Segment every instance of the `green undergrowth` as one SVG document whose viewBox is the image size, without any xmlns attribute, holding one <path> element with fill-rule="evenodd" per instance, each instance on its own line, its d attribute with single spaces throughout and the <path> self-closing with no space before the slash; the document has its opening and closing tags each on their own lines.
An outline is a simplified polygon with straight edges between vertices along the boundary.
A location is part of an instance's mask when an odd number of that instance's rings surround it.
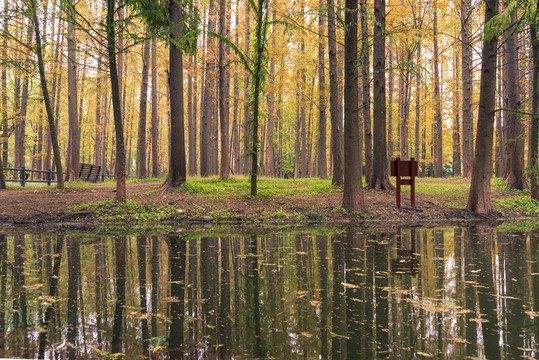
<svg viewBox="0 0 539 360">
<path fill-rule="evenodd" d="M 179 209 L 169 205 L 159 205 L 152 202 L 145 203 L 129 199 L 123 202 L 119 202 L 115 200 L 100 201 L 76 206 L 70 210 L 75 213 L 93 212 L 95 217 L 108 223 L 157 223 L 166 219 L 180 219 L 185 216 L 183 209 Z"/>
<path fill-rule="evenodd" d="M 258 196 L 265 197 L 292 195 L 317 195 L 325 193 L 329 193 L 336 190 L 331 184 L 331 180 L 315 178 L 299 179 L 263 178 L 258 179 L 257 189 L 258 191 Z M 179 191 L 190 194 L 203 194 L 212 197 L 218 197 L 224 194 L 242 196 L 247 196 L 250 192 L 250 183 L 248 177 L 235 177 L 223 180 L 217 177 L 209 178 L 189 178 L 187 182 L 179 188 Z"/>
<path fill-rule="evenodd" d="M 528 232 L 535 231 L 539 230 L 539 222 L 535 221 L 523 221 L 525 222 L 513 223 L 504 223 L 499 225 L 497 229 L 500 232 L 513 232 L 511 231 L 518 232 Z"/>
<path fill-rule="evenodd" d="M 505 208 L 511 208 L 523 214 L 523 215 L 536 217 L 539 216 L 539 201 L 532 199 L 528 197 L 520 196 L 522 197 L 514 197 L 502 199 L 494 199 L 493 201 L 496 207 Z"/>
</svg>

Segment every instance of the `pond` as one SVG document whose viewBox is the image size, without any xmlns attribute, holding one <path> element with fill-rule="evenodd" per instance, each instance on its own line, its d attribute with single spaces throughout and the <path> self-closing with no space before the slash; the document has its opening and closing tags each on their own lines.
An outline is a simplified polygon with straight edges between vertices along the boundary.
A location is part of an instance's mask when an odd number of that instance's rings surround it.
<svg viewBox="0 0 539 360">
<path fill-rule="evenodd" d="M 215 234 L 152 236 L 96 236 L 78 233 L 66 233 L 61 235 L 6 233 L 0 234 L 0 357 L 31 358 L 117 358 L 194 359 L 233 358 L 314 359 L 445 358 L 500 358 L 535 357 L 539 332 L 539 231 L 527 232 L 481 225 L 467 228 L 458 227 L 375 230 L 353 229 L 246 235 Z"/>
</svg>

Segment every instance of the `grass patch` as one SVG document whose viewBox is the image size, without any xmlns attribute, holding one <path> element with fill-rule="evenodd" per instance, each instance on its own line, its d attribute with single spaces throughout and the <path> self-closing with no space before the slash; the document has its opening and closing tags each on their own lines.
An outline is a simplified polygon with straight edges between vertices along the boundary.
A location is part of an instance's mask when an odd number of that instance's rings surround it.
<svg viewBox="0 0 539 360">
<path fill-rule="evenodd" d="M 78 212 L 93 211 L 97 218 L 105 222 L 112 223 L 116 223 L 120 222 L 125 223 L 139 222 L 156 223 L 163 220 L 172 218 L 179 219 L 184 216 L 183 210 L 167 205 L 159 205 L 152 203 L 143 203 L 129 199 L 121 203 L 115 200 L 103 201 L 79 205 L 72 208 L 72 212 Z"/>
<path fill-rule="evenodd" d="M 539 201 L 533 199 L 528 197 L 520 196 L 522 197 L 516 197 L 501 199 L 493 199 L 495 206 L 505 208 L 511 208 L 527 216 L 539 216 Z"/>
<path fill-rule="evenodd" d="M 265 197 L 295 195 L 318 195 L 324 193 L 328 193 L 336 190 L 331 184 L 330 180 L 317 178 L 299 179 L 291 179 L 269 178 L 258 178 L 257 190 L 259 196 Z M 191 194 L 204 194 L 211 197 L 218 197 L 226 194 L 240 196 L 244 196 L 250 192 L 250 183 L 248 177 L 236 177 L 223 180 L 217 177 L 209 178 L 191 178 L 179 188 L 179 191 Z"/>
</svg>

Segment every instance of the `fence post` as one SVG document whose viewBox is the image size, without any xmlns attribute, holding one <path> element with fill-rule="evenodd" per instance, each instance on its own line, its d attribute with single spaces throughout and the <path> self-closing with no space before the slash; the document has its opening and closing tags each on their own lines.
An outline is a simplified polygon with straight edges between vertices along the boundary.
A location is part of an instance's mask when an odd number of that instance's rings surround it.
<svg viewBox="0 0 539 360">
<path fill-rule="evenodd" d="M 51 169 L 48 169 L 47 172 L 47 183 L 50 187 L 52 180 L 52 173 Z"/>
<path fill-rule="evenodd" d="M 21 166 L 20 172 L 21 180 L 20 178 L 21 186 L 25 188 L 26 176 L 25 166 Z"/>
</svg>

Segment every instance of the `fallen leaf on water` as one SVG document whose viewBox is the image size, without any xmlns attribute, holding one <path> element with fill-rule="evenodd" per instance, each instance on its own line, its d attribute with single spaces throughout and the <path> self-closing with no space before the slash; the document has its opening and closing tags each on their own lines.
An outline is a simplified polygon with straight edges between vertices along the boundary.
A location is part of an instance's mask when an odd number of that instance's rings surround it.
<svg viewBox="0 0 539 360">
<path fill-rule="evenodd" d="M 307 338 L 311 338 L 313 335 L 309 333 L 305 332 L 302 332 L 301 335 Z"/>
<path fill-rule="evenodd" d="M 532 310 L 529 310 L 525 311 L 525 314 L 531 317 L 538 317 L 539 315 L 539 313 L 538 312 L 530 311 Z"/>
<path fill-rule="evenodd" d="M 349 288 L 360 288 L 360 286 L 354 284 L 346 283 L 345 284 L 344 282 L 340 284 L 342 285 Z"/>
<path fill-rule="evenodd" d="M 416 354 L 421 356 L 428 357 L 433 357 L 433 355 L 427 353 L 421 352 L 417 351 L 419 352 L 416 352 Z"/>
</svg>

